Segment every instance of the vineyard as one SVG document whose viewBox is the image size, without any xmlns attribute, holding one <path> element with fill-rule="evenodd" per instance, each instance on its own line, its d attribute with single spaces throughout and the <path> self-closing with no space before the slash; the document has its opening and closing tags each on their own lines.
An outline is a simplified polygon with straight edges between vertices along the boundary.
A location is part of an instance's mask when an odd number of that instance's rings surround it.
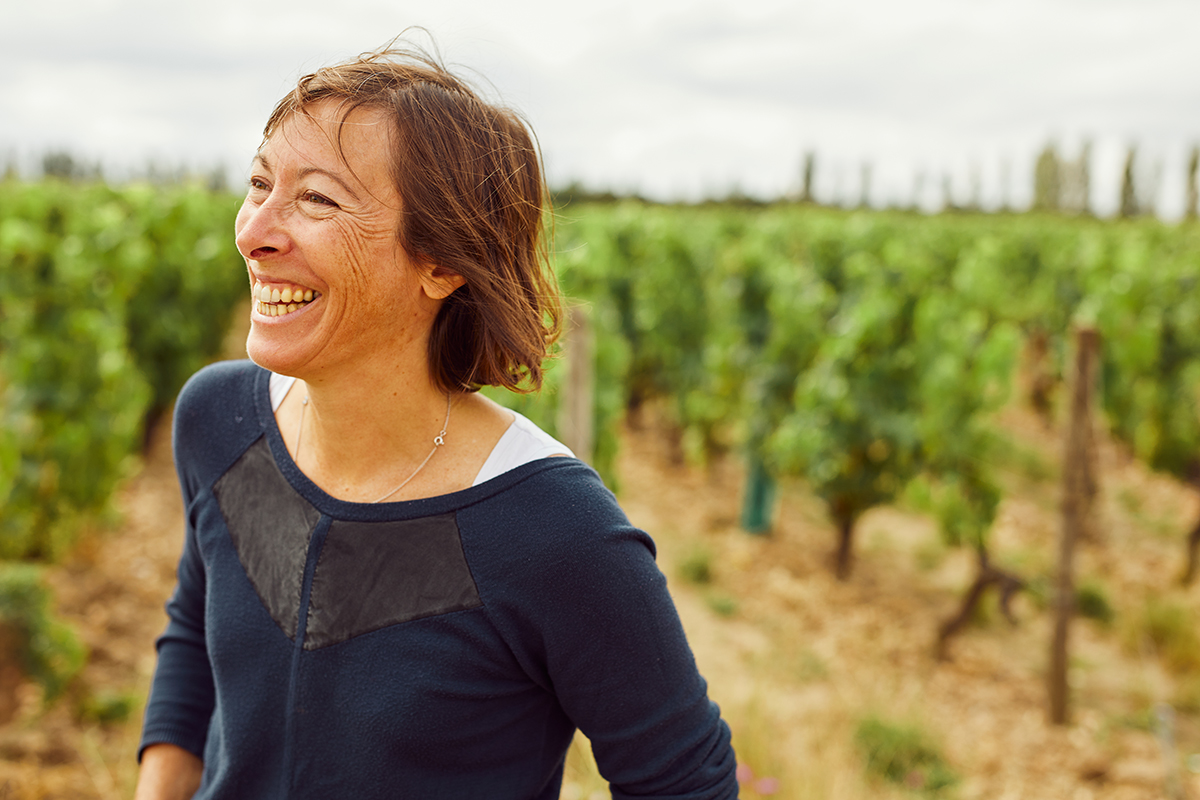
<svg viewBox="0 0 1200 800">
<path fill-rule="evenodd" d="M 585 412 L 587 453 L 639 525 L 653 533 L 698 659 L 733 727 L 746 796 L 1183 797 L 1200 762 L 1200 603 L 1193 592 L 1200 512 L 1200 225 L 1045 215 L 923 215 L 785 205 L 761 208 L 653 206 L 634 202 L 560 208 L 554 221 L 557 270 L 575 319 L 539 397 L 501 397 L 554 434 Z M 133 751 L 157 627 L 181 533 L 136 522 L 171 487 L 163 416 L 186 376 L 236 343 L 246 279 L 230 233 L 239 199 L 193 187 L 158 188 L 5 183 L 0 197 L 0 385 L 4 423 L 0 460 L 0 797 L 130 796 Z M 1094 469 L 1075 585 L 1070 725 L 1047 725 L 1045 690 L 1056 584 L 1063 446 L 1079 331 L 1094 331 L 1099 341 L 1088 459 Z M 604 787 L 581 746 L 572 751 L 563 797 L 589 797 Z M 98 597 L 128 598 L 135 564 L 156 578 L 136 590 L 143 612 L 97 611 Z M 90 570 L 114 575 L 108 587 L 80 600 Z M 124 531 L 137 529 L 140 549 L 131 556 Z M 133 637 L 138 644 L 115 646 L 104 636 Z"/>
</svg>

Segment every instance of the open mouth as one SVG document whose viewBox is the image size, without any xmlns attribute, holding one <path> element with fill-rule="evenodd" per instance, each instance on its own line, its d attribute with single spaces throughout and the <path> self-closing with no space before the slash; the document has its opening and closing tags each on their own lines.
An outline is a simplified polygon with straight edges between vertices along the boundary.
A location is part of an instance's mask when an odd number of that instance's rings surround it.
<svg viewBox="0 0 1200 800">
<path fill-rule="evenodd" d="M 269 287 L 256 281 L 252 291 L 255 311 L 266 316 L 281 316 L 294 312 L 320 296 L 318 292 L 299 286 Z"/>
</svg>

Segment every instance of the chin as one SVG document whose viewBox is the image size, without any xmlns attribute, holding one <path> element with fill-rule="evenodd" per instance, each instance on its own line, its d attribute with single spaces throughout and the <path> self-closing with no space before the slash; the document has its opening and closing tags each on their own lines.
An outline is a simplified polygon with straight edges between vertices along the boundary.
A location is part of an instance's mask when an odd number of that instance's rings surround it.
<svg viewBox="0 0 1200 800">
<path fill-rule="evenodd" d="M 304 360 L 289 348 L 277 342 L 273 342 L 255 330 L 253 324 L 246 343 L 246 354 L 252 362 L 265 369 L 279 374 L 298 377 L 296 370 L 300 368 Z"/>
</svg>

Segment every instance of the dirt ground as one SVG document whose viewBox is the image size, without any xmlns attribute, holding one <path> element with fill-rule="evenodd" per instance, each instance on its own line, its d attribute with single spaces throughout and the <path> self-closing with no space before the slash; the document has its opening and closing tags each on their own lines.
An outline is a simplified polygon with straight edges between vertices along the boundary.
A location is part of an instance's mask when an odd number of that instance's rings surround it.
<svg viewBox="0 0 1200 800">
<path fill-rule="evenodd" d="M 1103 490 L 1097 510 L 1094 541 L 1082 543 L 1075 566 L 1079 580 L 1101 581 L 1118 613 L 1110 626 L 1079 618 L 1071 629 L 1072 726 L 1063 728 L 1047 725 L 1045 677 L 1052 619 L 1037 591 L 1017 596 L 1015 628 L 1000 616 L 993 597 L 978 622 L 951 644 L 951 659 L 940 662 L 931 655 L 938 623 L 954 613 L 975 569 L 969 553 L 942 548 L 932 520 L 893 508 L 876 509 L 860 522 L 856 571 L 847 583 L 835 581 L 829 565 L 835 537 L 819 503 L 798 484 L 783 486 L 777 526 L 770 537 L 749 537 L 736 528 L 740 477 L 737 462 L 726 461 L 707 473 L 671 466 L 659 438 L 625 437 L 621 473 L 628 490 L 623 501 L 633 519 L 654 532 L 698 661 L 734 729 L 740 760 L 779 779 L 778 796 L 836 798 L 913 796 L 866 778 L 852 736 L 857 721 L 869 715 L 920 726 L 940 742 L 962 780 L 952 794 L 965 798 L 1165 798 L 1169 779 L 1183 796 L 1200 797 L 1200 780 L 1185 768 L 1200 745 L 1194 701 L 1185 694 L 1195 682 L 1194 668 L 1167 670 L 1140 626 L 1143 605 L 1164 598 L 1196 616 L 1197 592 L 1173 585 L 1181 567 L 1183 534 L 1195 518 L 1198 502 L 1189 490 L 1147 472 L 1107 443 L 1099 451 Z M 1025 462 L 1005 476 L 1010 491 L 992 535 L 995 560 L 1034 581 L 1054 573 L 1059 526 L 1058 441 L 1031 415 L 1015 410 L 1003 420 Z M 717 578 L 707 587 L 681 588 L 677 565 L 699 546 L 712 552 Z M 1157 703 L 1189 706 L 1176 714 L 1170 765 L 1151 723 Z"/>
<path fill-rule="evenodd" d="M 1147 631 L 1145 608 L 1171 605 L 1193 623 L 1200 611 L 1200 588 L 1177 587 L 1184 536 L 1200 504 L 1185 488 L 1149 473 L 1108 444 L 1100 446 L 1102 490 L 1094 538 L 1079 549 L 1077 574 L 1102 585 L 1117 613 L 1111 625 L 1080 619 L 1072 627 L 1073 724 L 1064 728 L 1047 725 L 1045 677 L 1051 622 L 1043 591 L 1023 592 L 1016 601 L 1017 625 L 1006 623 L 991 602 L 952 647 L 950 660 L 934 660 L 931 646 L 938 623 L 953 612 L 974 571 L 969 554 L 942 546 L 930 519 L 895 507 L 875 510 L 859 523 L 855 572 L 844 584 L 832 578 L 828 561 L 834 536 L 818 502 L 798 482 L 782 485 L 772 535 L 752 537 L 737 529 L 742 469 L 733 457 L 703 469 L 677 464 L 667 435 L 648 423 L 623 435 L 620 498 L 633 522 L 651 532 L 699 664 L 732 729 L 745 777 L 743 797 L 816 798 L 914 797 L 914 792 L 868 777 L 853 735 L 858 722 L 869 715 L 921 727 L 938 744 L 961 779 L 948 795 L 964 798 L 1159 798 L 1174 781 L 1180 796 L 1200 797 L 1200 755 L 1200 679 L 1194 662 L 1162 657 L 1163 644 Z M 156 431 L 142 469 L 119 493 L 120 525 L 87 536 L 70 560 L 50 571 L 60 613 L 80 631 L 92 655 L 73 696 L 44 711 L 36 686 L 22 687 L 20 713 L 0 731 L 0 800 L 132 797 L 140 713 L 154 665 L 153 640 L 165 623 L 162 605 L 171 589 L 184 526 L 165 426 Z M 1053 573 L 1058 531 L 1057 436 L 1030 414 L 1017 410 L 1004 417 L 1018 455 L 1004 468 L 1007 494 L 993 536 L 995 558 L 1034 582 Z M 563 791 L 566 800 L 602 797 L 602 784 L 582 747 L 573 750 Z M 123 721 L 98 722 L 83 697 L 129 698 L 134 708 Z M 1174 707 L 1173 748 L 1155 728 L 1155 708 Z M 709 582 L 686 581 L 680 566 L 701 557 L 712 567 Z"/>
</svg>

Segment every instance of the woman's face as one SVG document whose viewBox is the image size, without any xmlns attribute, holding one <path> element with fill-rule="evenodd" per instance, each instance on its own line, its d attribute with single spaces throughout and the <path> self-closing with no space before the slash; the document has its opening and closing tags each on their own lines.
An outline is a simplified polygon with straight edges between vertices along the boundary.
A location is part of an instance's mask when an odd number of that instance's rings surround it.
<svg viewBox="0 0 1200 800">
<path fill-rule="evenodd" d="M 432 268 L 413 266 L 397 239 L 401 203 L 390 176 L 390 128 L 381 111 L 358 108 L 340 125 L 335 103 L 326 100 L 286 119 L 264 144 L 252 164 L 248 192 L 236 220 L 236 243 L 247 264 L 254 302 L 247 348 L 251 360 L 274 371 L 315 381 L 344 368 L 355 368 L 374 358 L 394 368 L 402 354 L 410 350 L 424 357 L 426 337 L 441 301 L 462 281 L 454 276 L 434 277 Z M 340 131 L 341 155 L 335 145 Z"/>
</svg>

